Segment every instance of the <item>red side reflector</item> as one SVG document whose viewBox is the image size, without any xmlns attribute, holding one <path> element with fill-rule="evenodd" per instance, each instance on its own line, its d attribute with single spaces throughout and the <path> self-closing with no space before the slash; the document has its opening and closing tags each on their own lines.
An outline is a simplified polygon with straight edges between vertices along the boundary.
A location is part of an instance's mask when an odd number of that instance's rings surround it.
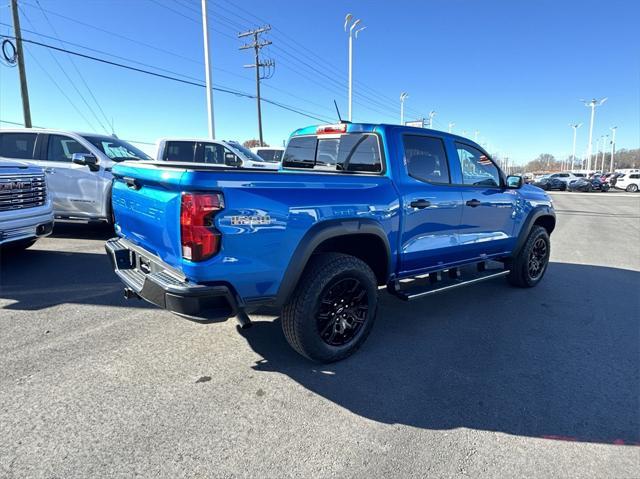
<svg viewBox="0 0 640 479">
<path fill-rule="evenodd" d="M 325 125 L 317 127 L 316 134 L 320 135 L 323 134 L 333 134 L 346 133 L 347 124 L 343 123 L 342 124 L 330 125 Z"/>
<path fill-rule="evenodd" d="M 220 194 L 196 193 L 182 193 L 180 219 L 182 254 L 183 258 L 192 261 L 202 261 L 215 255 L 220 250 L 220 234 L 214 227 L 213 218 L 215 214 L 223 208 L 222 198 Z"/>
</svg>

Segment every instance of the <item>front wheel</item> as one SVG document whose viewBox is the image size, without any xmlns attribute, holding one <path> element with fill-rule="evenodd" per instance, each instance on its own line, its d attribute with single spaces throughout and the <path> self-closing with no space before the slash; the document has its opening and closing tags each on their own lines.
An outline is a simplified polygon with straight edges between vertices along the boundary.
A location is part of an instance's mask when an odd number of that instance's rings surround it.
<svg viewBox="0 0 640 479">
<path fill-rule="evenodd" d="M 524 245 L 521 249 L 516 257 L 512 260 L 510 274 L 506 277 L 512 285 L 524 288 L 536 286 L 545 274 L 548 264 L 550 256 L 550 239 L 549 235 L 544 227 L 534 224 Z"/>
<path fill-rule="evenodd" d="M 366 339 L 372 328 L 375 319 L 377 304 L 377 283 L 375 275 L 368 265 L 356 257 L 335 253 L 318 254 L 312 258 L 289 302 L 284 306 L 281 317 L 283 332 L 290 345 L 300 354 L 314 361 L 327 363 L 346 358 L 358 349 Z"/>
</svg>

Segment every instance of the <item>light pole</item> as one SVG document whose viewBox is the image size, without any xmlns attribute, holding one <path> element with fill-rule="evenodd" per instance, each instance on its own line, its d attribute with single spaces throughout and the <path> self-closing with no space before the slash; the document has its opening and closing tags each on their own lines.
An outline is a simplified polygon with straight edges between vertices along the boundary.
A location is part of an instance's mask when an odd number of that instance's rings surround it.
<svg viewBox="0 0 640 479">
<path fill-rule="evenodd" d="M 432 129 L 433 125 L 433 119 L 436 114 L 436 111 L 432 110 L 429 114 L 429 129 Z"/>
<path fill-rule="evenodd" d="M 402 92 L 400 95 L 400 120 L 401 118 L 400 124 L 404 126 L 404 103 L 407 98 L 408 98 L 408 94 L 406 92 Z"/>
<path fill-rule="evenodd" d="M 589 101 L 583 100 L 579 100 L 584 103 L 584 105 L 591 108 L 591 112 L 589 134 L 588 146 L 587 157 L 587 174 L 591 169 L 592 142 L 593 134 L 593 130 L 595 114 L 595 108 L 602 105 L 607 99 L 606 97 L 599 100 L 595 98 Z"/>
<path fill-rule="evenodd" d="M 602 146 L 601 144 L 602 151 L 601 170 L 602 173 L 604 173 L 604 166 L 606 150 L 606 146 L 609 135 L 603 135 L 602 138 Z"/>
<path fill-rule="evenodd" d="M 352 99 L 353 77 L 352 69 L 353 59 L 353 42 L 354 36 L 357 40 L 357 34 L 367 27 L 356 28 L 361 24 L 361 20 L 357 19 L 352 22 L 354 16 L 350 13 L 345 16 L 344 29 L 346 33 L 347 27 L 351 25 L 349 29 L 348 57 L 348 117 L 349 121 L 352 121 Z"/>
<path fill-rule="evenodd" d="M 612 132 L 611 149 L 610 168 L 609 172 L 612 173 L 614 172 L 614 163 L 615 143 L 615 137 L 617 128 L 616 126 L 609 128 Z"/>
<path fill-rule="evenodd" d="M 572 124 L 568 125 L 573 129 L 573 145 L 571 161 L 571 170 L 575 169 L 574 168 L 575 155 L 576 147 L 577 129 L 582 126 L 582 122 L 578 124 Z"/>
<path fill-rule="evenodd" d="M 455 125 L 455 123 L 453 122 L 449 122 L 448 127 L 448 132 L 451 133 L 452 133 L 452 130 Z"/>
<path fill-rule="evenodd" d="M 204 47 L 205 73 L 206 92 L 209 138 L 214 140 L 215 136 L 214 114 L 213 105 L 213 95 L 212 76 L 210 58 L 208 23 L 207 0 L 201 0 L 202 16 L 203 39 Z"/>
</svg>

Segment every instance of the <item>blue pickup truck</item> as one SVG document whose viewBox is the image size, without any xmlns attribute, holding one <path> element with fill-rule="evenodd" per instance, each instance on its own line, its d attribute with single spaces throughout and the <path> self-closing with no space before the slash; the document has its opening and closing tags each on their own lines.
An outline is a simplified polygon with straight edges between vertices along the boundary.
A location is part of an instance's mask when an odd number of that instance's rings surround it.
<svg viewBox="0 0 640 479">
<path fill-rule="evenodd" d="M 542 189 L 523 184 L 521 176 L 506 176 L 479 145 L 462 137 L 438 131 L 393 125 L 343 123 L 298 129 L 291 136 L 279 171 L 262 171 L 157 162 L 127 162 L 114 166 L 113 204 L 117 236 L 105 244 L 116 272 L 124 284 L 126 298 L 140 297 L 160 307 L 195 320 L 216 321 L 236 316 L 243 327 L 251 324 L 247 314 L 266 304 L 281 309 L 282 330 L 291 346 L 303 356 L 319 362 L 332 362 L 347 357 L 363 343 L 374 325 L 379 287 L 406 301 L 503 275 L 516 287 L 534 287 L 545 274 L 550 254 L 550 237 L 556 222 L 552 202 Z"/>
</svg>

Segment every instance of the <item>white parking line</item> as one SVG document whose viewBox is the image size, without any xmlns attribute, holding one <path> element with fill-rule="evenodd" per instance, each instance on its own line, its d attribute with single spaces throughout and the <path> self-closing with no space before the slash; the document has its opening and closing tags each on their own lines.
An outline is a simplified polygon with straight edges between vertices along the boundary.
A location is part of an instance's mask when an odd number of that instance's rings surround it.
<svg viewBox="0 0 640 479">
<path fill-rule="evenodd" d="M 621 191 L 611 191 L 604 193 L 598 191 L 590 192 L 579 192 L 557 191 L 546 191 L 553 195 L 573 195 L 571 196 L 580 195 L 586 195 L 590 196 L 597 195 L 605 197 L 621 197 L 634 198 L 632 197 L 640 198 L 640 194 L 629 193 Z"/>
</svg>

